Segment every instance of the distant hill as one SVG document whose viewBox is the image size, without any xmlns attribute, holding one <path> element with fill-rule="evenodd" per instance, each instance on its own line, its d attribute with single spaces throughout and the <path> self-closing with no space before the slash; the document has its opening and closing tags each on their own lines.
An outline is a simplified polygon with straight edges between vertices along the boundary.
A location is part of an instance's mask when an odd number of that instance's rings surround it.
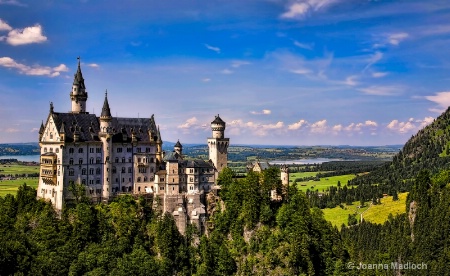
<svg viewBox="0 0 450 276">
<path fill-rule="evenodd" d="M 6 144 L 0 144 L 0 156 L 11 155 L 35 155 L 39 154 L 39 147 L 38 143 L 10 143 Z"/>
<path fill-rule="evenodd" d="M 450 169 L 450 108 L 449 108 L 430 124 L 422 129 L 408 140 L 400 152 L 394 156 L 393 160 L 387 163 L 371 173 L 353 179 L 350 183 L 358 185 L 363 184 L 375 184 L 386 185 L 400 191 L 409 191 L 413 180 L 421 169 L 427 169 L 432 173 L 436 173 L 443 169 Z"/>
</svg>

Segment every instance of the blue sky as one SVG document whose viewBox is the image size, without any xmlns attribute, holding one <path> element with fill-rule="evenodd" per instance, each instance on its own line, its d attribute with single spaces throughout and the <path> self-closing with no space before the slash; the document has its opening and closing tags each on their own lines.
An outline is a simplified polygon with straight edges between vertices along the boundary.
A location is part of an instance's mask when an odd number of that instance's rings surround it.
<svg viewBox="0 0 450 276">
<path fill-rule="evenodd" d="M 0 0 L 0 143 L 37 141 L 37 131 L 42 120 L 46 120 L 51 100 L 58 112 L 70 111 L 70 91 L 79 56 L 89 96 L 86 109 L 99 115 L 106 88 L 113 117 L 149 117 L 154 113 L 164 140 L 188 143 L 204 143 L 210 132 L 209 124 L 217 113 L 227 122 L 226 135 L 236 144 L 313 145 L 379 145 L 404 143 L 421 128 L 430 123 L 450 105 L 450 1 L 438 1 L 249 0 L 117 1 L 46 1 Z"/>
</svg>

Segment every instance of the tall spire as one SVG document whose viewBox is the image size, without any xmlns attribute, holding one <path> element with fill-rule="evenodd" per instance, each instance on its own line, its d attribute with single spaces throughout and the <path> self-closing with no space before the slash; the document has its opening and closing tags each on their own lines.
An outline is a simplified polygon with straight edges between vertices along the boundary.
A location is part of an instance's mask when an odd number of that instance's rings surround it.
<svg viewBox="0 0 450 276">
<path fill-rule="evenodd" d="M 101 117 L 111 117 L 111 114 L 109 105 L 107 97 L 107 89 L 105 92 L 105 98 L 102 110 Z"/>
<path fill-rule="evenodd" d="M 78 66 L 77 71 L 74 76 L 74 80 L 73 84 L 75 85 L 79 85 L 79 89 L 83 89 L 87 88 L 85 86 L 84 79 L 82 75 L 80 63 L 81 60 L 80 57 L 77 57 L 78 62 Z"/>
<path fill-rule="evenodd" d="M 74 79 L 71 92 L 70 91 L 70 95 L 72 106 L 72 113 L 86 113 L 86 102 L 88 97 L 88 93 L 86 92 L 86 88 L 83 76 L 82 77 L 81 66 L 80 57 L 77 57 L 78 61 L 78 66 L 77 71 L 74 75 Z"/>
</svg>

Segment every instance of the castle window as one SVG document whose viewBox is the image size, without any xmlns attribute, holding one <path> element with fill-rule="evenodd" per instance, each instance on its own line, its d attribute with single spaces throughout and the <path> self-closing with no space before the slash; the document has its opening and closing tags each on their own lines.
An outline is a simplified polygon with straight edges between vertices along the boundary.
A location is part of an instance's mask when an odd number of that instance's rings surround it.
<svg viewBox="0 0 450 276">
<path fill-rule="evenodd" d="M 123 179 L 122 177 L 122 183 L 126 182 L 125 181 L 124 177 Z"/>
<path fill-rule="evenodd" d="M 59 153 L 59 149 L 57 147 L 55 151 L 57 153 Z"/>
<path fill-rule="evenodd" d="M 140 192 L 141 188 L 142 187 L 138 187 L 138 191 Z"/>
<path fill-rule="evenodd" d="M 125 157 L 122 158 L 122 163 L 125 163 Z"/>
<path fill-rule="evenodd" d="M 175 181 L 174 177 L 172 182 L 174 183 Z"/>
<path fill-rule="evenodd" d="M 119 181 L 118 177 L 117 179 L 116 177 L 115 182 L 118 183 Z"/>
<path fill-rule="evenodd" d="M 96 174 L 101 174 L 101 169 L 99 168 L 96 169 Z"/>
<path fill-rule="evenodd" d="M 150 163 L 154 163 L 154 159 L 152 158 L 150 158 Z"/>
<path fill-rule="evenodd" d="M 190 182 L 193 182 L 194 180 L 191 176 L 190 178 Z"/>
<path fill-rule="evenodd" d="M 132 148 L 127 148 L 127 152 L 132 152 Z"/>
<path fill-rule="evenodd" d="M 153 173 L 154 171 L 153 167 L 151 167 L 150 172 Z"/>
<path fill-rule="evenodd" d="M 94 174 L 94 168 L 90 168 L 89 170 L 89 174 L 92 175 Z"/>
<path fill-rule="evenodd" d="M 78 151 L 79 153 L 83 153 L 83 148 L 79 148 Z"/>
<path fill-rule="evenodd" d="M 78 165 L 79 164 L 83 164 L 83 159 L 81 158 L 80 157 Z"/>
<path fill-rule="evenodd" d="M 137 182 L 141 182 L 141 177 L 138 177 L 137 180 Z"/>
<path fill-rule="evenodd" d="M 154 181 L 154 177 L 152 175 L 150 178 L 150 181 Z"/>
<path fill-rule="evenodd" d="M 84 167 L 82 170 L 82 175 L 86 175 L 87 171 Z"/>
<path fill-rule="evenodd" d="M 74 148 L 69 148 L 69 153 L 72 154 L 74 153 Z"/>
<path fill-rule="evenodd" d="M 139 146 L 137 149 L 138 154 L 139 153 L 141 153 L 141 148 Z"/>
<path fill-rule="evenodd" d="M 101 148 L 96 148 L 96 153 L 101 153 Z"/>
<path fill-rule="evenodd" d="M 93 164 L 94 163 L 94 159 L 92 156 L 89 160 L 89 164 Z"/>
<path fill-rule="evenodd" d="M 122 152 L 122 148 L 117 148 L 117 153 L 121 153 Z"/>
<path fill-rule="evenodd" d="M 141 158 L 138 158 L 138 162 L 141 163 Z"/>
<path fill-rule="evenodd" d="M 124 173 L 126 172 L 126 168 L 124 167 L 123 166 L 121 172 Z"/>
<path fill-rule="evenodd" d="M 96 179 L 96 184 L 100 184 L 101 183 L 100 179 Z"/>
<path fill-rule="evenodd" d="M 82 179 L 82 184 L 85 185 L 86 185 L 86 179 Z"/>
<path fill-rule="evenodd" d="M 193 173 L 193 169 L 190 169 L 190 173 Z"/>
<path fill-rule="evenodd" d="M 128 159 L 129 164 L 130 163 L 132 163 L 132 158 L 130 156 Z"/>
<path fill-rule="evenodd" d="M 50 152 L 53 152 L 53 148 L 49 148 Z"/>
<path fill-rule="evenodd" d="M 89 148 L 89 152 L 91 153 L 94 153 L 94 148 Z"/>
<path fill-rule="evenodd" d="M 116 173 L 117 171 L 115 166 L 114 168 L 113 166 L 112 173 Z"/>
<path fill-rule="evenodd" d="M 128 173 L 132 173 L 132 167 L 129 167 L 128 169 Z"/>
<path fill-rule="evenodd" d="M 74 170 L 73 169 L 69 169 L 69 176 L 74 176 Z"/>
<path fill-rule="evenodd" d="M 115 163 L 119 163 L 119 158 L 117 156 L 115 159 Z"/>
<path fill-rule="evenodd" d="M 50 139 L 53 139 L 53 133 L 51 131 L 50 135 Z"/>
<path fill-rule="evenodd" d="M 73 165 L 74 161 L 73 158 L 70 158 L 69 163 L 71 165 Z"/>
<path fill-rule="evenodd" d="M 148 179 L 145 175 L 144 177 L 144 182 L 147 182 L 148 180 Z"/>
<path fill-rule="evenodd" d="M 60 172 L 59 169 L 57 175 L 60 176 Z"/>
<path fill-rule="evenodd" d="M 96 159 L 96 163 L 99 164 L 101 163 L 101 161 L 100 157 L 97 157 Z"/>
<path fill-rule="evenodd" d="M 45 146 L 44 150 L 44 153 L 47 153 L 47 148 Z"/>
</svg>

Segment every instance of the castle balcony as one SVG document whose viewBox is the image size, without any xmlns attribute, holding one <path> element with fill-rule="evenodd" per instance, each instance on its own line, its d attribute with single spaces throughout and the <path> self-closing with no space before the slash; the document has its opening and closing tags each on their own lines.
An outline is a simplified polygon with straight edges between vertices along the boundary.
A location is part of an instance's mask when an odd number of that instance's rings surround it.
<svg viewBox="0 0 450 276">
<path fill-rule="evenodd" d="M 41 154 L 40 169 L 40 176 L 45 184 L 50 185 L 56 185 L 57 181 L 57 158 L 56 154 L 52 153 L 46 153 L 42 155 Z"/>
</svg>

